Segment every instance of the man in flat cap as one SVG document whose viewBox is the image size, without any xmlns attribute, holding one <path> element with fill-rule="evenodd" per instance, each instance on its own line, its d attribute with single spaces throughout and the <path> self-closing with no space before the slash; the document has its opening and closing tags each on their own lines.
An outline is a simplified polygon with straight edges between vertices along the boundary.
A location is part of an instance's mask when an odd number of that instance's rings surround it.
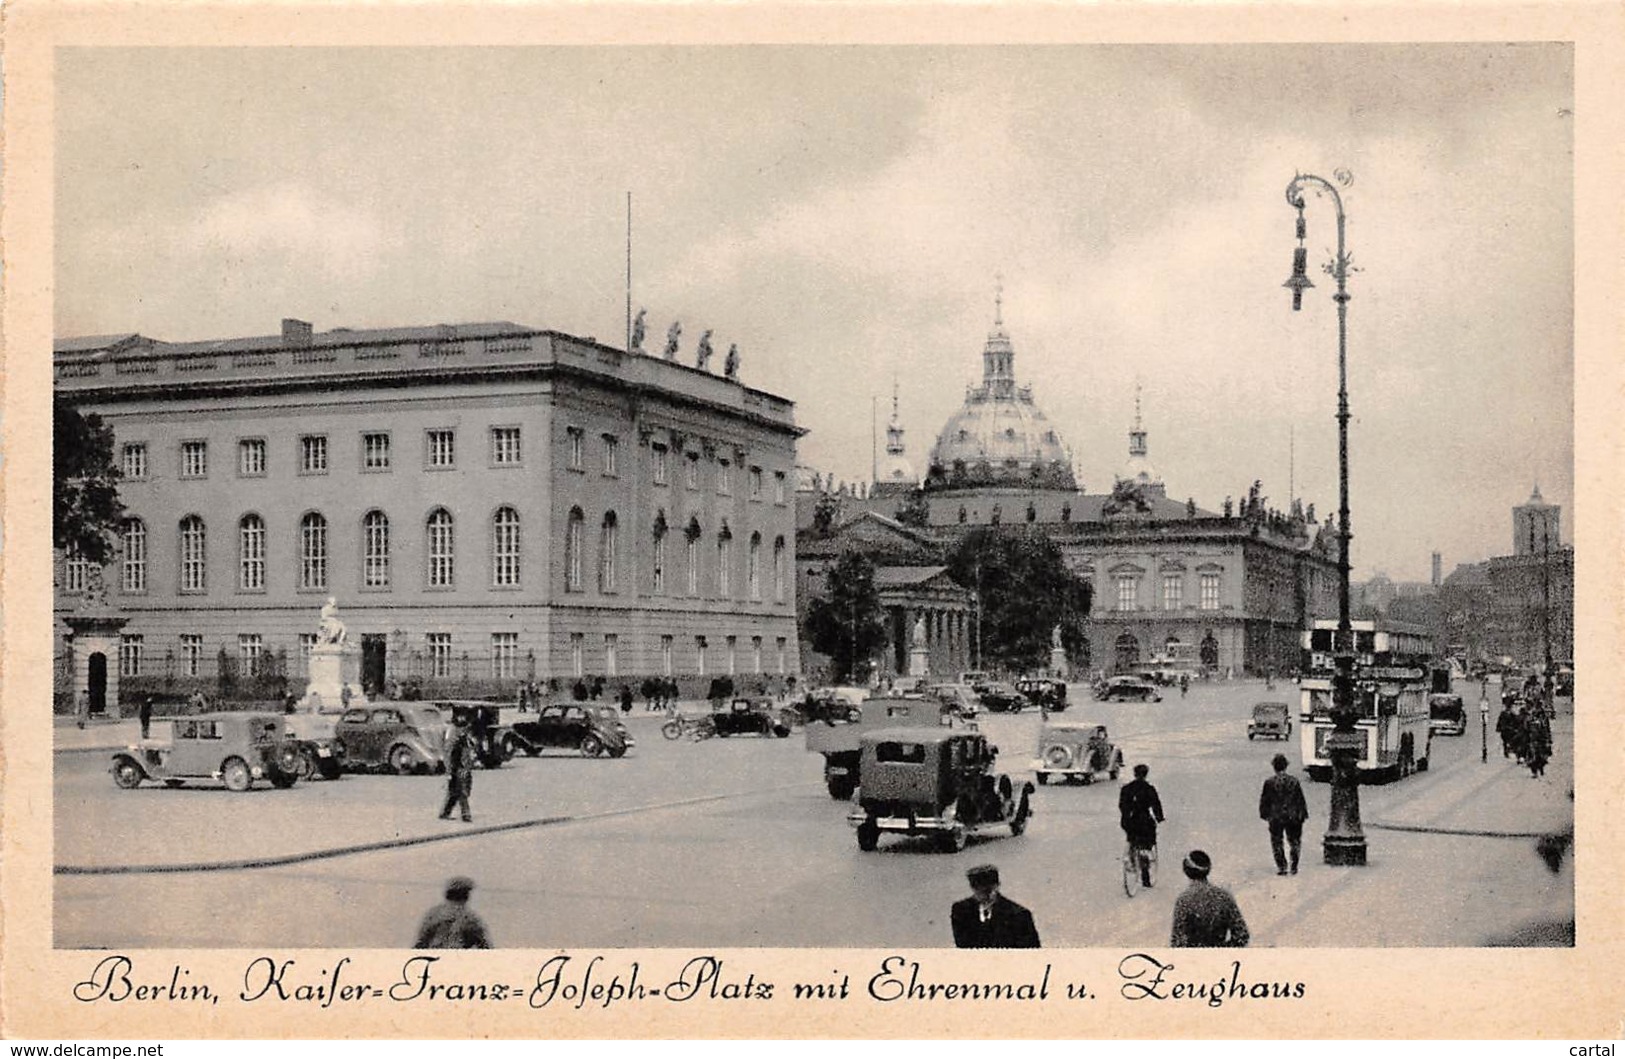
<svg viewBox="0 0 1625 1059">
<path fill-rule="evenodd" d="M 950 916 L 955 945 L 960 948 L 1039 948 L 1041 943 L 1030 911 L 999 893 L 1000 879 L 998 869 L 990 864 L 971 868 L 967 873 L 973 896 L 953 903 Z"/>
<path fill-rule="evenodd" d="M 445 900 L 426 912 L 419 929 L 414 948 L 492 948 L 483 920 L 466 905 L 475 883 L 465 876 L 457 876 L 448 881 L 445 891 Z"/>
<path fill-rule="evenodd" d="M 1192 882 L 1175 902 L 1170 943 L 1172 947 L 1245 947 L 1250 939 L 1248 928 L 1237 903 L 1227 890 L 1210 884 L 1208 878 L 1212 868 L 1211 858 L 1203 850 L 1192 850 L 1183 861 L 1183 871 Z"/>
</svg>

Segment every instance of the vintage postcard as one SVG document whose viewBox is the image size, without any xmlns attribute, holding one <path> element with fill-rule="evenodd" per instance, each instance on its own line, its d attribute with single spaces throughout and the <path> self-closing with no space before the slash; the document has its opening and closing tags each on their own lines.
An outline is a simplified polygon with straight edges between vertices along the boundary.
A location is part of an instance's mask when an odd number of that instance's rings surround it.
<svg viewBox="0 0 1625 1059">
<path fill-rule="evenodd" d="M 1527 1037 L 1616 1040 L 1621 1031 L 1620 684 L 1620 142 L 1621 12 L 1601 5 L 1217 5 L 1145 10 L 881 5 L 56 6 L 22 2 L 5 19 L 4 855 L 0 1027 L 10 1037 Z"/>
</svg>

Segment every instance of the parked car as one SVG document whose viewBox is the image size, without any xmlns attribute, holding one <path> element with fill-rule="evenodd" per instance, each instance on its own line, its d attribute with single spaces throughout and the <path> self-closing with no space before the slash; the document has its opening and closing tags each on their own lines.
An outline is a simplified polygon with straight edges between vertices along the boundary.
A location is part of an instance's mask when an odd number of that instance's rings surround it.
<svg viewBox="0 0 1625 1059">
<path fill-rule="evenodd" d="M 280 714 L 260 712 L 223 712 L 180 717 L 170 722 L 170 738 L 149 738 L 113 754 L 111 771 L 118 787 L 131 790 L 147 780 L 161 781 L 174 788 L 190 780 L 219 780 L 231 791 L 248 791 L 256 780 L 267 780 L 277 788 L 291 788 L 300 776 L 301 752 L 298 742 L 288 734 Z"/>
<path fill-rule="evenodd" d="M 1437 693 L 1429 696 L 1429 732 L 1460 736 L 1466 733 L 1466 710 L 1461 696 L 1454 694 L 1443 694 Z"/>
<path fill-rule="evenodd" d="M 1045 723 L 1040 732 L 1037 756 L 1032 765 L 1038 785 L 1046 785 L 1052 780 L 1063 783 L 1080 782 L 1087 785 L 1103 775 L 1114 781 L 1118 778 L 1124 762 L 1123 753 L 1112 743 L 1105 725 L 1087 722 Z"/>
<path fill-rule="evenodd" d="M 299 773 L 301 779 L 338 779 L 342 777 L 347 751 L 344 742 L 336 736 L 337 713 L 325 714 L 317 712 L 297 712 L 282 715 L 287 733 L 298 742 L 300 753 Z"/>
<path fill-rule="evenodd" d="M 1096 696 L 1099 701 L 1142 701 L 1161 702 L 1162 697 L 1153 684 L 1139 677 L 1122 676 L 1109 679 L 1097 692 Z"/>
<path fill-rule="evenodd" d="M 977 688 L 981 704 L 992 712 L 1019 712 L 1029 701 L 1010 684 L 991 680 Z"/>
<path fill-rule="evenodd" d="M 443 771 L 446 732 L 449 716 L 433 705 L 392 703 L 388 705 L 352 708 L 344 712 L 335 728 L 335 735 L 345 744 L 346 767 L 356 770 L 380 768 L 399 774 L 425 773 Z"/>
<path fill-rule="evenodd" d="M 1033 704 L 1053 712 L 1061 712 L 1067 708 L 1067 686 L 1064 682 L 1049 678 L 1031 677 L 1018 680 L 1015 685 L 1017 691 L 1023 695 Z"/>
<path fill-rule="evenodd" d="M 499 768 L 514 757 L 521 747 L 520 741 L 511 727 L 501 722 L 501 707 L 497 704 L 485 701 L 451 700 L 438 700 L 429 704 L 448 719 L 454 720 L 460 717 L 466 719 L 478 762 L 486 769 Z"/>
<path fill-rule="evenodd" d="M 924 693 L 927 698 L 934 699 L 940 703 L 944 712 L 963 719 L 974 719 L 981 711 L 979 695 L 969 686 L 962 684 L 940 684 L 927 686 Z"/>
<path fill-rule="evenodd" d="M 1031 812 L 1032 783 L 1015 786 L 1007 775 L 994 775 L 993 764 L 997 752 L 981 733 L 962 729 L 913 727 L 883 729 L 863 735 L 861 747 L 861 786 L 856 810 L 847 817 L 856 827 L 859 850 L 874 851 L 883 832 L 930 836 L 938 849 L 947 852 L 963 851 L 971 835 L 984 835 L 1007 827 L 1017 837 L 1025 831 Z"/>
<path fill-rule="evenodd" d="M 532 718 L 516 721 L 512 731 L 522 740 L 521 747 L 528 755 L 535 756 L 545 749 L 565 749 L 579 752 L 583 756 L 591 758 L 606 755 L 613 758 L 623 757 L 635 742 L 619 719 L 613 716 L 613 707 L 604 706 L 594 707 L 582 702 L 545 706 Z"/>
<path fill-rule="evenodd" d="M 1267 737 L 1282 740 L 1289 738 L 1292 728 L 1289 705 L 1284 702 L 1271 702 L 1255 703 L 1251 718 L 1247 726 L 1247 735 L 1250 740 L 1261 737 Z"/>
<path fill-rule="evenodd" d="M 711 718 L 715 735 L 721 737 L 733 735 L 771 735 L 781 739 L 790 736 L 792 725 L 769 699 L 734 698 L 727 708 L 713 711 Z"/>
<path fill-rule="evenodd" d="M 830 717 L 820 723 L 809 723 L 804 730 L 806 749 L 824 756 L 824 777 L 831 798 L 844 801 L 852 796 L 860 781 L 862 739 L 865 734 L 884 728 L 915 727 L 933 728 L 954 723 L 957 718 L 945 710 L 940 701 L 929 699 L 878 698 L 866 700 L 843 717 Z"/>
</svg>

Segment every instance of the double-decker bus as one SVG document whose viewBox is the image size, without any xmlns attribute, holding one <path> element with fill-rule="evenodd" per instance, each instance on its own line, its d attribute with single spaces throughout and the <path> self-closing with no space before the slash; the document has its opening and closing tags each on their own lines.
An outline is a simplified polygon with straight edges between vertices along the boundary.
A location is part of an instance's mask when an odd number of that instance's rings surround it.
<svg viewBox="0 0 1625 1059">
<path fill-rule="evenodd" d="M 1352 622 L 1355 653 L 1353 701 L 1362 748 L 1357 765 L 1363 781 L 1398 779 L 1428 768 L 1431 746 L 1427 697 L 1431 685 L 1432 639 L 1422 628 L 1384 621 L 1361 620 Z M 1332 689 L 1335 672 L 1334 642 L 1337 620 L 1319 620 L 1301 634 L 1303 676 L 1300 682 L 1300 723 L 1302 762 L 1311 779 L 1323 782 L 1331 777 L 1331 762 L 1325 751 L 1325 740 L 1334 727 L 1332 716 Z"/>
</svg>

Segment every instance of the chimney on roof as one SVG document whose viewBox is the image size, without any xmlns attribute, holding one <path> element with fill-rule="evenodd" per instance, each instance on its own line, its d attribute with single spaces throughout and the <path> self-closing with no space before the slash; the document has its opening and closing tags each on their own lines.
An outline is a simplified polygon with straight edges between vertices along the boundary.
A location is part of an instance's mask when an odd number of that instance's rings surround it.
<svg viewBox="0 0 1625 1059">
<path fill-rule="evenodd" d="M 283 318 L 281 328 L 283 344 L 290 346 L 310 346 L 312 338 L 313 330 L 310 322 L 291 318 Z"/>
</svg>

